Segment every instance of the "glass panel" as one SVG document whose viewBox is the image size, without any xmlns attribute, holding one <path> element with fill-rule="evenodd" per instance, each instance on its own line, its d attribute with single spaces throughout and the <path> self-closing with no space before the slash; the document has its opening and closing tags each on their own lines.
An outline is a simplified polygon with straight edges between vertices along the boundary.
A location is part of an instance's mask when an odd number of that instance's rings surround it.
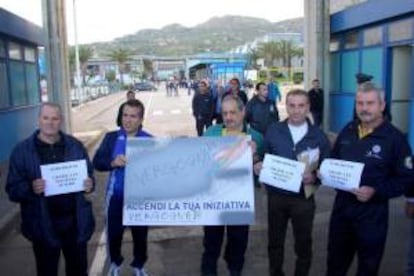
<svg viewBox="0 0 414 276">
<path fill-rule="evenodd" d="M 36 65 L 34 64 L 26 64 L 26 81 L 28 96 L 29 104 L 35 104 L 40 102 L 39 81 Z"/>
<path fill-rule="evenodd" d="M 412 19 L 409 19 L 401 21 L 395 22 L 389 25 L 389 41 L 394 41 L 410 39 L 412 38 L 413 28 L 413 26 Z"/>
<path fill-rule="evenodd" d="M 358 45 L 358 32 L 350 32 L 352 33 L 347 33 L 345 36 L 345 49 L 349 49 L 356 48 Z"/>
<path fill-rule="evenodd" d="M 330 91 L 333 92 L 338 92 L 340 89 L 340 54 L 338 53 L 333 53 L 332 55 L 331 53 L 330 64 Z"/>
<path fill-rule="evenodd" d="M 382 79 L 383 69 L 382 71 L 383 63 L 383 50 L 382 46 L 377 48 L 373 48 L 367 49 L 362 51 L 362 57 L 361 72 L 368 74 L 373 76 L 373 80 L 377 85 L 381 86 L 382 84 Z"/>
<path fill-rule="evenodd" d="M 22 54 L 20 45 L 15 43 L 10 42 L 9 45 L 9 58 L 12 59 L 21 60 L 22 58 Z"/>
<path fill-rule="evenodd" d="M 371 28 L 364 31 L 364 43 L 363 41 L 364 46 L 377 45 L 382 43 L 382 35 L 383 35 L 382 31 L 382 27 L 374 27 L 376 28 Z"/>
<path fill-rule="evenodd" d="M 9 94 L 7 76 L 7 71 L 6 65 L 4 62 L 0 62 L 0 108 L 8 107 L 10 105 L 9 98 Z"/>
<path fill-rule="evenodd" d="M 6 55 L 5 48 L 5 44 L 3 40 L 0 40 L 0 57 L 5 57 Z"/>
<path fill-rule="evenodd" d="M 331 38 L 329 46 L 329 51 L 331 52 L 338 51 L 340 48 L 340 43 L 339 39 L 335 38 Z"/>
<path fill-rule="evenodd" d="M 25 47 L 25 61 L 31 62 L 35 62 L 36 60 L 35 49 L 27 47 Z"/>
<path fill-rule="evenodd" d="M 24 66 L 22 62 L 12 61 L 10 61 L 10 76 L 11 86 L 12 102 L 14 106 L 26 104 L 27 102 L 25 90 L 25 85 Z"/>
<path fill-rule="evenodd" d="M 341 73 L 341 92 L 350 93 L 355 93 L 357 85 L 356 82 L 355 73 L 356 75 L 359 71 L 358 66 L 358 51 L 351 51 L 342 54 Z"/>
</svg>

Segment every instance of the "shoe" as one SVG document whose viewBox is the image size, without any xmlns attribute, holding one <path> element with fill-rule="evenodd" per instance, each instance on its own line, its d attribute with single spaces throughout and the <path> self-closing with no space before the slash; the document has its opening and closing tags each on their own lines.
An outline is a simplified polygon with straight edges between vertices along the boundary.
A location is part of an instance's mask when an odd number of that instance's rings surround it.
<svg viewBox="0 0 414 276">
<path fill-rule="evenodd" d="M 108 276 L 119 276 L 120 274 L 120 266 L 116 265 L 115 263 L 111 263 L 108 273 Z"/>
<path fill-rule="evenodd" d="M 149 275 L 145 270 L 144 268 L 138 269 L 140 268 L 134 268 L 134 274 L 132 275 L 137 276 L 149 276 Z"/>
</svg>

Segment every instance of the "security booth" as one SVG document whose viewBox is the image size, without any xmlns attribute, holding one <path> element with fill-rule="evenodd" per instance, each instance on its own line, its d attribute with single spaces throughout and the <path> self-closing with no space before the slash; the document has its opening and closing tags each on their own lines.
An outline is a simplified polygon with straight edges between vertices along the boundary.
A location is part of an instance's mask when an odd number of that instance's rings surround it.
<svg viewBox="0 0 414 276">
<path fill-rule="evenodd" d="M 0 124 L 5 131 L 2 132 L 0 150 L 0 164 L 5 165 L 13 148 L 16 143 L 30 135 L 37 125 L 38 112 L 41 100 L 39 61 L 39 54 L 38 47 L 44 45 L 44 34 L 42 28 L 6 10 L 0 8 Z"/>
</svg>

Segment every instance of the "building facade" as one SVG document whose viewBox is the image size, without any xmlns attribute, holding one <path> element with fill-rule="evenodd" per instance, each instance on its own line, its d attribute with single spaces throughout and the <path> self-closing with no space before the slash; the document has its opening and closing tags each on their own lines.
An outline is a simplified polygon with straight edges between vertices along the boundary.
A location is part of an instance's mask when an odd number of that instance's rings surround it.
<svg viewBox="0 0 414 276">
<path fill-rule="evenodd" d="M 414 0 L 392 0 L 340 1 L 334 0 L 335 4 L 341 7 L 338 12 L 332 13 L 330 17 L 330 63 L 327 69 L 330 73 L 329 102 L 329 114 L 330 122 L 329 129 L 334 132 L 338 132 L 345 124 L 353 118 L 354 98 L 357 87 L 355 74 L 362 72 L 373 76 L 373 81 L 385 90 L 386 97 L 392 116 L 392 123 L 408 135 L 412 148 L 414 144 L 414 79 Z"/>
</svg>

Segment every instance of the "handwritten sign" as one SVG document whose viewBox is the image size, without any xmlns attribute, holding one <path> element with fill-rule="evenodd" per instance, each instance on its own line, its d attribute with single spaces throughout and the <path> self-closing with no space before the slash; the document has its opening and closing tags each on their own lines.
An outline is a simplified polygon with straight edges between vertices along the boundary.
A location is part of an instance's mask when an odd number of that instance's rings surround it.
<svg viewBox="0 0 414 276">
<path fill-rule="evenodd" d="M 247 142 L 248 137 L 227 137 L 172 138 L 136 138 L 128 139 L 126 152 L 127 160 L 125 171 L 124 205 L 123 220 L 123 225 L 210 225 L 251 224 L 254 220 L 254 198 L 252 164 L 252 154 Z"/>
<path fill-rule="evenodd" d="M 82 191 L 84 190 L 84 180 L 88 177 L 87 173 L 87 169 L 86 160 L 80 160 L 76 161 L 73 161 L 57 163 L 46 165 L 41 165 L 41 174 L 46 183 L 45 186 L 45 196 L 49 196 L 68 193 Z"/>
<path fill-rule="evenodd" d="M 358 188 L 359 186 L 362 173 L 364 167 L 363 163 L 354 162 L 335 159 L 325 159 L 322 163 L 320 167 L 320 173 L 321 181 L 323 185 L 347 191 Z"/>
<path fill-rule="evenodd" d="M 299 193 L 305 168 L 306 165 L 302 162 L 297 161 L 273 155 L 269 154 L 265 154 L 262 169 L 259 177 L 259 181 L 268 185 L 272 186 L 289 191 Z"/>
</svg>

